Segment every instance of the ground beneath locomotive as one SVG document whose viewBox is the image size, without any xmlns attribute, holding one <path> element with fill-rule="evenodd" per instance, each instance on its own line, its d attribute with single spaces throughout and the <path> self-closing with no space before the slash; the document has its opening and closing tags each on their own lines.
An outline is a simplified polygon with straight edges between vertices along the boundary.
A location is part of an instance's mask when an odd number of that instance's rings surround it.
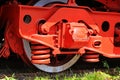
<svg viewBox="0 0 120 80">
<path fill-rule="evenodd" d="M 33 78 L 36 76 L 40 76 L 51 75 L 49 76 L 54 77 L 55 74 L 46 73 L 35 68 L 29 67 L 17 56 L 15 55 L 7 59 L 1 58 L 0 61 L 0 78 L 4 78 L 6 76 L 10 76 L 14 74 L 16 78 L 20 79 L 21 80 L 25 79 L 30 77 Z M 67 70 L 63 72 L 59 73 L 59 75 L 64 74 L 72 75 L 76 73 L 81 73 L 90 72 L 96 70 L 98 70 L 103 71 L 107 69 L 103 66 L 103 61 L 107 61 L 110 68 L 109 70 L 111 70 L 112 74 L 117 74 L 112 71 L 114 69 L 112 68 L 119 67 L 120 67 L 120 59 L 113 59 L 101 58 L 101 61 L 97 63 L 89 63 L 85 62 L 80 59 L 79 59 L 77 63 Z"/>
</svg>

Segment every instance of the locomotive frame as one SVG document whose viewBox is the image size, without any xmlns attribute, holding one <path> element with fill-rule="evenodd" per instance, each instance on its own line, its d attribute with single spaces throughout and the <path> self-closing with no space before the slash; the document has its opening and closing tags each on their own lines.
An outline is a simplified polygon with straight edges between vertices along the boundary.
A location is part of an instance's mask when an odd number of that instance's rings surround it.
<svg viewBox="0 0 120 80">
<path fill-rule="evenodd" d="M 7 1 L 7 3 L 0 6 L 0 27 L 2 35 L 1 36 L 1 40 L 2 46 L 0 52 L 0 57 L 5 57 L 5 58 L 9 57 L 10 53 L 10 49 L 15 53 L 19 55 L 26 63 L 31 64 L 31 63 L 36 67 L 41 70 L 48 72 L 54 73 L 55 72 L 59 72 L 65 70 L 71 66 L 82 56 L 83 60 L 89 62 L 99 62 L 99 56 L 101 55 L 110 58 L 120 58 L 120 38 L 119 33 L 120 35 L 120 15 L 119 10 L 120 12 L 120 0 L 110 1 L 106 2 L 106 0 L 97 0 L 95 1 L 99 2 L 103 5 L 105 5 L 101 8 L 82 6 L 78 6 L 77 1 L 79 2 L 79 0 L 55 0 L 57 1 L 51 0 L 47 2 L 46 0 L 39 0 L 34 6 L 25 5 L 21 5 L 15 0 Z M 28 3 L 30 4 L 32 2 L 33 4 L 33 0 L 32 0 Z M 100 11 L 104 9 L 106 11 Z M 46 1 L 45 5 L 44 3 Z M 113 4 L 113 6 L 110 5 Z M 99 9 L 101 10 L 96 10 Z"/>
</svg>

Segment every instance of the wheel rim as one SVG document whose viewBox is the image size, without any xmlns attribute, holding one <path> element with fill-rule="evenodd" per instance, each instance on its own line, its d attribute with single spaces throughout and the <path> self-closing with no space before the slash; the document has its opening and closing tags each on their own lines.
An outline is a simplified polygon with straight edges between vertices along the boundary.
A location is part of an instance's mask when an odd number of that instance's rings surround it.
<svg viewBox="0 0 120 80">
<path fill-rule="evenodd" d="M 69 57 L 72 59 L 65 63 L 61 63 L 63 64 L 61 66 L 60 64 L 56 66 L 56 65 L 51 66 L 53 65 L 49 64 L 51 65 L 45 65 L 33 64 L 34 66 L 43 71 L 53 73 L 60 72 L 65 70 L 72 66 L 73 64 L 77 62 L 77 61 L 80 57 L 81 56 L 77 54 L 72 57 Z M 31 55 L 32 57 L 30 45 L 28 41 L 24 39 L 23 38 L 23 43 L 24 49 L 27 57 L 31 62 Z"/>
<path fill-rule="evenodd" d="M 39 64 L 41 65 L 37 64 L 33 64 L 35 67 L 41 70 L 46 72 L 53 73 L 60 72 L 65 70 L 72 66 L 73 64 L 77 62 L 80 57 L 81 56 L 76 54 L 74 55 L 64 55 L 67 57 L 63 57 L 62 56 L 63 60 L 57 59 L 59 58 L 59 54 L 58 56 L 54 58 L 53 56 L 51 59 L 51 63 L 47 65 L 45 65 Z M 44 6 L 51 3 L 67 3 L 68 0 L 42 0 L 38 1 L 35 5 L 34 3 L 34 6 Z M 28 41 L 24 39 L 22 40 L 23 42 L 23 46 L 27 57 L 30 62 L 31 60 L 31 55 L 32 57 L 30 45 L 29 41 Z M 60 56 L 61 58 L 61 55 Z"/>
<path fill-rule="evenodd" d="M 44 6 L 51 3 L 67 3 L 68 0 L 40 0 L 36 2 L 33 6 Z"/>
</svg>

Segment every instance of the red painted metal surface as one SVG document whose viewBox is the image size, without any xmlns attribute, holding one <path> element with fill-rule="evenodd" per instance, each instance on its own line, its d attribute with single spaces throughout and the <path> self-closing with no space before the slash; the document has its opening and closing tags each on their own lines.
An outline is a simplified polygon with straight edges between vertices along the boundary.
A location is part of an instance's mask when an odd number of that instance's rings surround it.
<svg viewBox="0 0 120 80">
<path fill-rule="evenodd" d="M 50 62 L 50 53 L 49 55 L 50 51 L 49 47 L 45 46 L 44 45 L 32 42 L 31 45 L 32 52 L 31 53 L 33 54 L 32 59 L 32 63 L 37 64 L 49 64 Z"/>
<path fill-rule="evenodd" d="M 120 29 L 119 31 L 120 23 L 120 13 L 117 11 L 120 11 L 120 0 L 108 0 L 106 3 L 106 0 L 96 0 L 108 7 L 106 8 L 112 11 L 110 12 L 94 11 L 88 7 L 84 6 L 76 6 L 75 0 L 69 0 L 67 4 L 55 4 L 49 7 L 37 7 L 22 5 L 18 5 L 17 3 L 4 5 L 0 8 L 0 21 L 1 19 L 0 26 L 4 25 L 2 24 L 7 24 L 3 27 L 5 27 L 4 38 L 5 39 L 4 44 L 0 52 L 1 56 L 7 57 L 10 55 L 9 50 L 10 49 L 14 52 L 18 54 L 22 57 L 25 53 L 22 41 L 22 39 L 25 39 L 29 41 L 31 48 L 33 56 L 31 58 L 31 62 L 34 64 L 49 64 L 50 62 L 50 56 L 52 55 L 56 56 L 58 54 L 78 54 L 82 56 L 86 60 L 84 61 L 93 62 L 98 62 L 99 60 L 99 55 L 102 55 L 109 58 L 120 58 L 120 35 Z M 71 50 L 72 51 L 67 51 L 67 50 Z"/>
<path fill-rule="evenodd" d="M 108 8 L 110 10 L 116 11 L 120 11 L 120 0 L 96 0 L 98 1 L 107 6 L 105 7 Z"/>
</svg>

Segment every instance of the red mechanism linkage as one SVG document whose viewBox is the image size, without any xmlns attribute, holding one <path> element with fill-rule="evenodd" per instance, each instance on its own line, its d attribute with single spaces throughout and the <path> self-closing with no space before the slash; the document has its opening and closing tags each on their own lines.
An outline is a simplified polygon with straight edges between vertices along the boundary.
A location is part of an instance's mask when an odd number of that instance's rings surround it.
<svg viewBox="0 0 120 80">
<path fill-rule="evenodd" d="M 79 54 L 83 57 L 85 61 L 92 62 L 98 62 L 99 60 L 99 55 L 102 55 L 109 58 L 120 58 L 120 36 L 119 38 L 120 30 L 119 31 L 120 23 L 120 13 L 116 12 L 120 10 L 120 5 L 119 7 L 120 0 L 114 0 L 117 2 L 110 2 L 115 5 L 117 5 L 112 7 L 110 5 L 105 3 L 106 0 L 97 0 L 107 5 L 111 11 L 112 12 L 106 12 L 94 11 L 91 9 L 87 7 L 83 6 L 76 6 L 75 0 L 69 0 L 68 4 L 56 4 L 49 7 L 42 7 L 26 6 L 22 5 L 14 4 L 5 5 L 0 8 L 2 8 L 1 19 L 2 20 L 0 26 L 4 24 L 6 24 L 5 28 L 5 32 L 4 34 L 5 38 L 4 47 L 3 47 L 0 54 L 2 54 L 7 55 L 4 57 L 7 57 L 9 52 L 9 47 L 14 52 L 18 54 L 22 57 L 25 55 L 24 47 L 23 46 L 22 39 L 23 39 L 27 40 L 30 44 L 32 57 L 31 58 L 31 62 L 35 64 L 49 64 L 50 62 L 50 56 L 52 55 L 56 56 L 58 54 Z M 5 47 L 5 51 L 2 51 L 4 49 Z"/>
</svg>

